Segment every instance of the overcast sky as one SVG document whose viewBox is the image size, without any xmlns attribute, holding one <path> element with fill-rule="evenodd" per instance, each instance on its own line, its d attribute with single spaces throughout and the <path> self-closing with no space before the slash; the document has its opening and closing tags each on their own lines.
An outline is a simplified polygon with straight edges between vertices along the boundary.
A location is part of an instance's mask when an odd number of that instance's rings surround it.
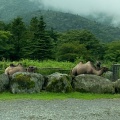
<svg viewBox="0 0 120 120">
<path fill-rule="evenodd" d="M 114 17 L 116 21 L 120 21 L 120 0 L 31 0 L 34 1 L 39 1 L 40 3 L 42 2 L 45 8 L 52 9 L 50 8 L 62 11 L 69 12 L 81 15 L 88 15 L 92 13 L 101 12 L 108 14 L 106 15 L 110 15 L 114 16 Z"/>
</svg>

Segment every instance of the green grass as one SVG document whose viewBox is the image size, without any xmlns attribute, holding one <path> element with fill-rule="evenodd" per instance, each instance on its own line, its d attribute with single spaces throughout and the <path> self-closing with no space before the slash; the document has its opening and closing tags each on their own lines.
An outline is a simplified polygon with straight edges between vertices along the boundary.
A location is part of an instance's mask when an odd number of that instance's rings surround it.
<svg viewBox="0 0 120 120">
<path fill-rule="evenodd" d="M 60 62 L 52 60 L 36 61 L 38 60 L 35 61 L 35 60 L 22 59 L 24 60 L 18 61 L 20 62 L 27 66 L 34 65 L 32 66 L 36 66 L 42 68 L 58 68 L 67 69 L 71 69 L 74 65 L 75 67 L 75 64 L 71 62 L 68 61 L 64 62 Z"/>
<path fill-rule="evenodd" d="M 76 64 L 78 64 L 79 61 L 73 63 L 73 62 L 66 61 L 62 62 L 60 62 L 53 60 L 42 60 L 44 61 L 35 60 L 23 59 L 19 61 L 10 61 L 8 60 L 0 61 L 0 66 L 3 70 L 4 69 L 9 66 L 10 63 L 12 63 L 16 64 L 21 63 L 25 66 L 36 66 L 42 68 L 56 68 L 69 69 L 73 68 Z M 110 67 L 112 67 L 110 66 L 114 63 L 108 61 L 104 61 L 102 64 L 104 67 L 104 65 Z"/>
<path fill-rule="evenodd" d="M 0 61 L 0 66 L 1 70 L 0 73 L 2 74 L 4 72 L 5 68 L 9 66 L 11 62 L 12 63 L 17 65 L 18 63 L 22 63 L 24 67 L 32 66 L 36 66 L 38 68 L 37 72 L 43 74 L 43 75 L 47 75 L 51 74 L 55 72 L 68 73 L 66 74 L 70 73 L 70 71 L 75 65 L 75 63 L 69 62 L 68 61 L 64 62 L 60 62 L 53 60 L 45 60 L 41 61 L 35 60 L 23 59 L 19 61 L 12 61 L 12 62 L 7 60 L 5 61 Z"/>
<path fill-rule="evenodd" d="M 67 69 L 71 69 L 74 65 L 75 67 L 75 63 L 70 62 L 68 61 L 64 62 L 60 62 L 53 60 L 47 60 L 41 61 L 35 60 L 23 59 L 19 61 L 11 61 L 13 62 L 9 61 L 0 61 L 0 67 L 3 68 L 9 66 L 10 63 L 12 63 L 16 64 L 21 63 L 25 66 L 36 66 L 42 68 L 58 68 Z"/>
<path fill-rule="evenodd" d="M 6 93 L 1 93 L 0 96 L 0 100 L 10 100 L 21 99 L 25 99 L 40 100 L 53 100 L 58 99 L 62 100 L 71 98 L 78 99 L 90 100 L 99 99 L 107 99 L 120 98 L 120 94 L 99 94 L 83 93 L 76 92 L 70 93 L 56 93 L 44 92 L 33 94 L 12 94 L 8 92 L 4 92 Z"/>
</svg>

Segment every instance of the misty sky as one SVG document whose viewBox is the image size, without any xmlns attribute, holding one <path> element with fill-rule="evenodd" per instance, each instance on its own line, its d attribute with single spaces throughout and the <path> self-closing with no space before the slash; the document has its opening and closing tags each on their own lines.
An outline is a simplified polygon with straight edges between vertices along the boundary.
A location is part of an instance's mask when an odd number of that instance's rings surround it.
<svg viewBox="0 0 120 120">
<path fill-rule="evenodd" d="M 30 0 L 33 1 L 38 1 L 43 4 L 45 8 L 52 9 L 54 9 L 62 11 L 69 12 L 81 15 L 88 15 L 92 13 L 101 12 L 108 14 L 106 15 L 110 15 L 114 16 L 114 22 L 120 21 L 120 0 Z"/>
<path fill-rule="evenodd" d="M 106 12 L 112 14 L 119 14 L 120 16 L 120 0 L 40 0 L 38 1 L 42 1 L 46 7 L 52 7 L 56 9 L 59 9 L 67 11 L 71 11 L 75 13 L 80 13 L 87 14 L 91 12 L 97 12 L 95 11 Z"/>
</svg>

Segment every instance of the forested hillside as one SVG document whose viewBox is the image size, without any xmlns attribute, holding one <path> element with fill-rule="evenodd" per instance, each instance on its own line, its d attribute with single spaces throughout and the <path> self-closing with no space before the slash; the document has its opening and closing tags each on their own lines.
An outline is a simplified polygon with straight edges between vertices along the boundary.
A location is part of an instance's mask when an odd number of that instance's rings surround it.
<svg viewBox="0 0 120 120">
<path fill-rule="evenodd" d="M 36 17 L 35 16 L 39 18 L 41 15 L 43 16 L 46 23 L 48 29 L 52 28 L 57 31 L 61 31 L 62 32 L 75 29 L 86 29 L 91 31 L 100 41 L 104 42 L 108 42 L 116 40 L 120 40 L 120 28 L 114 27 L 112 27 L 108 25 L 109 23 L 105 25 L 94 21 L 94 20 L 87 19 L 81 16 L 68 13 L 58 12 L 59 11 L 43 10 L 43 9 L 42 5 L 36 3 L 29 0 L 0 0 L 0 21 L 8 22 L 8 23 L 18 16 L 23 18 L 24 22 L 28 25 L 32 17 Z"/>
<path fill-rule="evenodd" d="M 86 29 L 91 31 L 100 41 L 104 42 L 108 42 L 116 40 L 120 40 L 120 28 L 110 26 L 106 25 L 103 25 L 99 23 L 85 18 L 78 15 L 76 15 L 68 13 L 58 12 L 49 10 L 47 11 L 43 10 L 39 10 L 39 11 L 32 12 L 28 14 L 26 14 L 22 16 L 26 22 L 30 22 L 28 21 L 33 17 L 37 16 L 38 17 L 42 15 L 44 18 L 48 28 L 52 28 L 51 27 L 58 31 L 66 31 L 76 29 Z"/>
<path fill-rule="evenodd" d="M 32 11 L 35 11 L 39 9 L 39 6 L 38 5 L 34 3 L 29 1 L 30 0 L 0 0 L 0 20 L 8 22 L 15 18 L 15 17 L 20 16 L 23 14 L 26 14 Z"/>
</svg>

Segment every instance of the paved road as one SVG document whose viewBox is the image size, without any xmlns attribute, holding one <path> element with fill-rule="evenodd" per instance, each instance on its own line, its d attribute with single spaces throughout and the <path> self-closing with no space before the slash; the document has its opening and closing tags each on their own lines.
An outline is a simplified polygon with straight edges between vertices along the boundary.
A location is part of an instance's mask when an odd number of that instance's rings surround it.
<svg viewBox="0 0 120 120">
<path fill-rule="evenodd" d="M 120 99 L 108 99 L 90 100 L 81 100 L 71 99 L 67 99 L 65 100 L 49 100 L 51 101 L 45 100 L 10 100 L 0 101 L 0 120 L 120 120 Z"/>
</svg>

